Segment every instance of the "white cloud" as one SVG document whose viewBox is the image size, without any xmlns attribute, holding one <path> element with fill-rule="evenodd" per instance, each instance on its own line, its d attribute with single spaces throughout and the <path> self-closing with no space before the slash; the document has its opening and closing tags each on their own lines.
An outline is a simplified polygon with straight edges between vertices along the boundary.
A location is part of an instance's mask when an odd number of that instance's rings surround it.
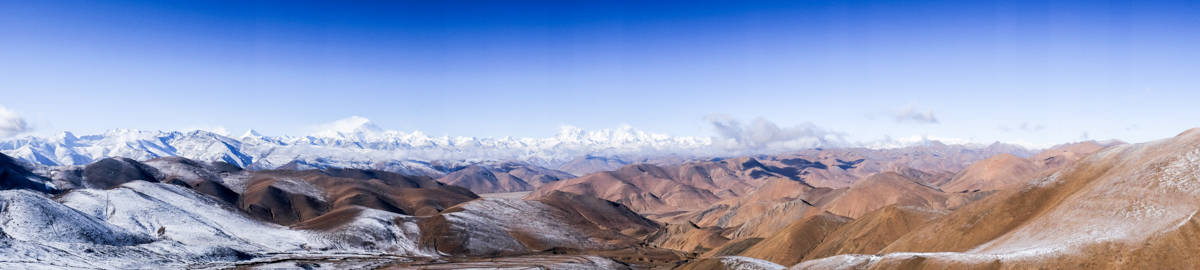
<svg viewBox="0 0 1200 270">
<path fill-rule="evenodd" d="M 930 111 L 921 112 L 913 106 L 909 106 L 894 113 L 894 118 L 896 122 L 901 123 L 909 123 L 907 122 L 922 124 L 938 124 L 939 122 L 938 118 Z"/>
<path fill-rule="evenodd" d="M 320 137 L 352 137 L 365 136 L 379 134 L 385 131 L 366 118 L 357 115 L 318 125 L 314 127 L 311 136 Z"/>
<path fill-rule="evenodd" d="M 817 147 L 825 147 L 841 145 L 845 143 L 845 134 L 825 129 L 808 122 L 790 127 L 781 127 L 770 121 L 760 117 L 746 124 L 740 121 L 724 115 L 712 115 L 707 118 L 717 132 L 717 136 L 714 141 L 727 148 L 745 150 L 763 150 L 769 148 L 773 150 L 790 150 Z"/>
<path fill-rule="evenodd" d="M 31 130 L 31 129 L 25 120 L 19 114 L 6 108 L 7 107 L 0 106 L 0 137 L 11 137 Z"/>
</svg>

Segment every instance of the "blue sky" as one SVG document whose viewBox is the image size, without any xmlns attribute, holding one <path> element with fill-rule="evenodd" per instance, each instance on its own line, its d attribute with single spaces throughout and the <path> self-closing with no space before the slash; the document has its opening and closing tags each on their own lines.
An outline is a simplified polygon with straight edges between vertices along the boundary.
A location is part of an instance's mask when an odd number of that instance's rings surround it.
<svg viewBox="0 0 1200 270">
<path fill-rule="evenodd" d="M 547 136 L 565 124 L 593 130 L 628 125 L 651 132 L 691 136 L 716 135 L 710 120 L 722 117 L 747 121 L 761 117 L 785 127 L 810 123 L 861 141 L 912 136 L 1050 144 L 1087 138 L 1141 141 L 1170 136 L 1197 125 L 1200 71 L 1200 3 L 1184 1 L 650 1 L 104 1 L 0 1 L 0 105 L 21 116 L 35 135 L 67 130 L 88 134 L 113 128 L 180 129 L 221 126 L 236 134 L 250 127 L 268 134 L 303 134 L 315 125 L 359 114 L 388 129 L 417 130 L 436 135 L 487 136 Z"/>
</svg>

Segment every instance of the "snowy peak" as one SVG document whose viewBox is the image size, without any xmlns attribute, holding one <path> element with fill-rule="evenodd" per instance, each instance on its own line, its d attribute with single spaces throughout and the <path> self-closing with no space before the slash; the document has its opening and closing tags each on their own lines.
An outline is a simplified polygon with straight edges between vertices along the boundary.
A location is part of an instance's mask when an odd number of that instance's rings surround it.
<svg viewBox="0 0 1200 270">
<path fill-rule="evenodd" d="M 73 133 L 68 131 L 64 131 L 57 136 L 59 142 L 61 142 L 65 145 L 70 146 L 78 145 L 76 143 L 79 139 L 78 137 L 73 134 Z"/>
<path fill-rule="evenodd" d="M 249 129 L 238 138 L 240 138 L 244 139 L 249 138 L 259 138 L 264 137 L 261 133 L 256 130 L 252 129 Z"/>
</svg>

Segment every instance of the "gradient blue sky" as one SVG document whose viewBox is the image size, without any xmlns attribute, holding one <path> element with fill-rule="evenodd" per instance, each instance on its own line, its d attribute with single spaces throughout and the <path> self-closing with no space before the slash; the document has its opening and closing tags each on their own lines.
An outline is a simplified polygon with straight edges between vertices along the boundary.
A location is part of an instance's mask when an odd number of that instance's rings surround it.
<svg viewBox="0 0 1200 270">
<path fill-rule="evenodd" d="M 715 135 L 706 118 L 715 114 L 746 120 L 761 116 L 785 127 L 808 122 L 864 140 L 921 135 L 986 142 L 998 140 L 1045 144 L 1078 140 L 1083 136 L 1141 141 L 1170 136 L 1200 123 L 1200 48 L 1200 4 L 1194 1 L 428 1 L 0 1 L 0 104 L 22 115 L 39 135 L 65 130 L 88 133 L 114 128 L 175 129 L 222 126 L 236 134 L 253 127 L 268 135 L 303 134 L 314 125 L 354 115 L 366 116 L 383 128 L 462 136 L 547 136 L 563 124 L 592 129 L 629 125 L 650 132 L 698 136 Z M 920 121 L 901 117 L 933 115 L 937 122 Z"/>
</svg>

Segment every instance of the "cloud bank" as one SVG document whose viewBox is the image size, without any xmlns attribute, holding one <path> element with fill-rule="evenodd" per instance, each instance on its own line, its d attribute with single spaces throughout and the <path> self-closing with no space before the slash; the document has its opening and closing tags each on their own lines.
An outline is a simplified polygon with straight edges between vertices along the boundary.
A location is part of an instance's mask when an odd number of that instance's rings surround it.
<svg viewBox="0 0 1200 270">
<path fill-rule="evenodd" d="M 736 150 L 756 151 L 766 149 L 791 150 L 818 147 L 826 147 L 844 145 L 846 134 L 828 130 L 808 122 L 790 127 L 782 127 L 764 118 L 756 118 L 748 123 L 744 123 L 731 117 L 723 115 L 712 115 L 706 118 L 716 131 L 717 135 L 714 139 L 714 143 L 727 149 Z"/>
<path fill-rule="evenodd" d="M 937 117 L 930 111 L 920 112 L 912 105 L 894 113 L 894 118 L 896 122 L 901 123 L 935 124 L 940 123 Z"/>
<path fill-rule="evenodd" d="M 310 136 L 321 137 L 359 136 L 366 135 L 373 135 L 383 133 L 383 129 L 371 122 L 368 118 L 356 115 L 315 126 Z"/>
<path fill-rule="evenodd" d="M 26 121 L 17 113 L 6 108 L 7 107 L 0 106 L 0 137 L 11 137 L 31 130 Z"/>
</svg>

